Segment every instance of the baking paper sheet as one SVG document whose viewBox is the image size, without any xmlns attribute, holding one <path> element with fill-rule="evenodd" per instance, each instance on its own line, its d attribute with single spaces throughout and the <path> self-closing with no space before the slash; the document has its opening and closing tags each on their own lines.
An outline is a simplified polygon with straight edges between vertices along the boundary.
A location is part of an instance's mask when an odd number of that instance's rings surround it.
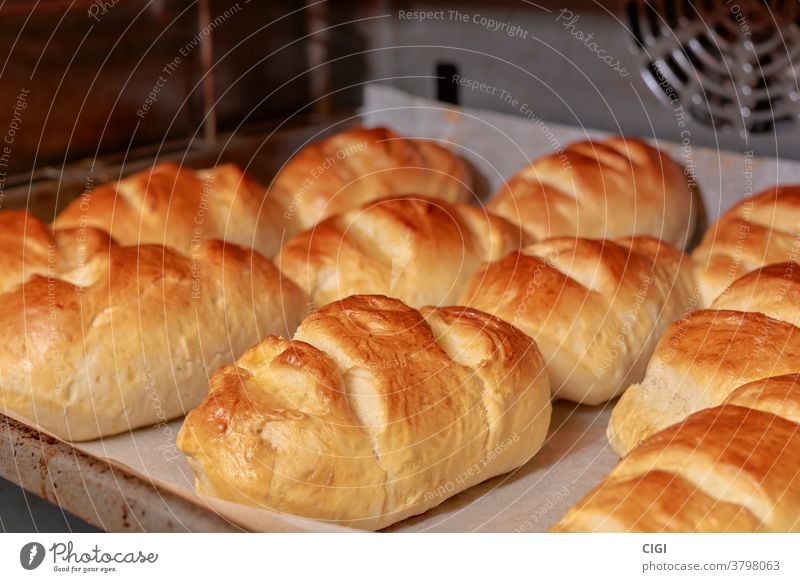
<svg viewBox="0 0 800 582">
<path fill-rule="evenodd" d="M 397 524 L 389 530 L 413 532 L 428 531 L 468 532 L 475 531 L 545 531 L 607 473 L 617 460 L 606 443 L 604 434 L 612 404 L 594 408 L 556 402 L 551 430 L 545 446 L 530 463 L 511 474 L 492 479 L 450 499 L 428 513 Z M 440 139 L 454 145 L 487 179 L 484 190 L 489 193 L 531 159 L 578 140 L 606 135 L 600 132 L 478 110 L 460 109 L 409 95 L 387 87 L 376 85 L 367 87 L 363 117 L 367 125 L 389 125 L 402 134 Z M 294 530 L 338 530 L 335 526 L 215 500 L 202 500 L 193 493 L 193 477 L 183 456 L 174 445 L 181 420 L 123 435 L 75 445 L 87 453 L 115 461 L 198 503 L 211 505 L 214 509 L 245 528 L 257 531 Z M 768 159 L 662 142 L 657 144 L 693 170 L 701 188 L 711 220 L 745 194 L 779 182 L 800 182 L 800 163 Z"/>
</svg>

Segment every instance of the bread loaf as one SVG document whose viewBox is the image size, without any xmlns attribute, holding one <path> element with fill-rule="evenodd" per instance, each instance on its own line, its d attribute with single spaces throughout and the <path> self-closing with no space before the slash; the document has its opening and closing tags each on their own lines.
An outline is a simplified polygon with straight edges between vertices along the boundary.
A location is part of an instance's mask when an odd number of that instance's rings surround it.
<svg viewBox="0 0 800 582">
<path fill-rule="evenodd" d="M 168 246 L 189 255 L 203 240 L 219 239 L 254 249 L 271 258 L 278 250 L 284 236 L 283 209 L 272 199 L 265 199 L 266 188 L 246 176 L 236 165 L 226 164 L 210 169 L 196 171 L 173 163 L 162 163 L 114 183 L 101 185 L 73 200 L 56 218 L 53 224 L 56 229 L 75 228 L 90 226 L 107 232 L 122 245 L 157 244 Z"/>
<path fill-rule="evenodd" d="M 513 249 L 517 249 L 527 240 L 519 228 L 474 206 L 446 202 L 424 197 L 410 196 L 381 199 L 338 214 L 289 240 L 282 248 L 277 260 L 280 269 L 308 292 L 315 305 L 322 305 L 353 294 L 383 294 L 398 298 L 412 306 L 455 304 L 466 280 L 486 261 L 499 259 Z"/>
<path fill-rule="evenodd" d="M 701 409 L 719 405 L 737 387 L 745 383 L 776 375 L 800 372 L 800 328 L 795 325 L 798 321 L 797 303 L 791 303 L 800 282 L 800 268 L 791 262 L 767 267 L 749 274 L 735 283 L 710 309 L 698 311 L 672 324 L 660 340 L 648 365 L 644 380 L 628 389 L 614 408 L 608 430 L 608 437 L 614 450 L 621 455 L 626 454 L 643 439 Z"/>
<path fill-rule="evenodd" d="M 659 150 L 640 140 L 621 137 L 614 137 L 601 141 L 585 141 L 572 144 L 564 150 L 535 160 L 507 181 L 488 204 L 488 210 L 522 226 L 534 240 L 560 236 L 576 236 L 590 238 L 612 238 L 636 235 L 651 235 L 684 249 L 690 241 L 702 212 L 702 201 L 681 166 Z"/>
<path fill-rule="evenodd" d="M 470 199 L 472 184 L 471 173 L 463 160 L 432 140 L 406 138 L 385 127 L 368 128 L 356 127 L 312 143 L 296 154 L 279 172 L 270 188 L 270 197 L 283 206 L 285 216 L 291 223 L 296 232 L 312 227 L 323 219 L 371 201 L 402 194 L 422 195 L 448 202 L 463 202 Z"/>
<path fill-rule="evenodd" d="M 516 326 L 535 339 L 545 358 L 555 396 L 589 404 L 598 404 L 614 397 L 632 382 L 644 376 L 644 367 L 659 337 L 671 321 L 684 315 L 691 306 L 693 289 L 692 268 L 687 258 L 677 249 L 648 236 L 614 241 L 566 238 L 550 239 L 511 253 L 499 261 L 486 265 L 473 276 L 462 295 L 460 303 L 491 313 Z"/>
<path fill-rule="evenodd" d="M 187 454 L 199 493 L 288 513 L 376 530 L 435 506 L 468 487 L 522 465 L 536 453 L 545 439 L 550 417 L 549 387 L 539 352 L 530 338 L 502 321 L 475 310 L 460 307 L 411 309 L 398 300 L 380 296 L 353 296 L 328 305 L 306 317 L 292 340 L 270 336 L 213 376 L 209 393 L 202 405 L 188 414 L 178 437 L 178 447 Z"/>
<path fill-rule="evenodd" d="M 306 312 L 306 297 L 266 259 L 256 253 L 216 241 L 203 242 L 192 259 L 162 246 L 121 247 L 114 245 L 98 252 L 82 266 L 54 277 L 32 276 L 26 283 L 0 295 L 0 371 L 0 404 L 64 439 L 87 440 L 169 420 L 200 403 L 207 390 L 208 377 L 218 367 L 229 363 L 266 334 L 291 333 Z"/>
<path fill-rule="evenodd" d="M 773 264 L 754 270 L 737 280 L 725 291 L 713 301 L 711 307 L 717 310 L 731 310 L 761 313 L 771 317 L 800 327 L 800 264 L 787 262 Z"/>
<path fill-rule="evenodd" d="M 755 196 L 744 199 L 730 209 L 708 230 L 693 256 L 697 264 L 697 276 L 702 293 L 704 305 L 708 305 L 734 281 L 749 272 L 765 265 L 787 261 L 800 262 L 800 186 L 780 186 L 768 189 Z"/>
<path fill-rule="evenodd" d="M 554 527 L 554 531 L 657 532 L 795 532 L 800 529 L 800 376 L 790 375 L 761 380 L 738 388 L 720 406 L 695 412 L 681 422 L 651 436 L 624 458 L 610 474 Z"/>
<path fill-rule="evenodd" d="M 62 272 L 71 270 L 83 264 L 99 251 L 105 249 L 111 244 L 111 240 L 106 233 L 90 228 L 67 229 L 54 231 L 37 218 L 25 211 L 1 211 L 0 216 L 0 293 L 8 291 L 28 280 L 32 275 L 55 276 Z"/>
</svg>

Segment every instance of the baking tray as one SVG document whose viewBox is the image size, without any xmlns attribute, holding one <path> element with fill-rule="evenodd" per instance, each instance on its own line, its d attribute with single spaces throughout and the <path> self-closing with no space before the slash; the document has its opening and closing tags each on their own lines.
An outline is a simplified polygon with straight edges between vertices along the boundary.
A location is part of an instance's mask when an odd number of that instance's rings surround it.
<svg viewBox="0 0 800 582">
<path fill-rule="evenodd" d="M 91 442 L 71 445 L 39 431 L 24 419 L 0 417 L 0 474 L 108 531 L 348 531 L 340 526 L 195 496 L 192 473 L 173 442 L 181 420 Z M 530 463 L 513 472 L 488 481 L 451 498 L 429 512 L 392 526 L 391 531 L 545 531 L 573 504 L 597 483 L 617 461 L 603 436 L 613 402 L 598 408 L 557 402 L 550 431 L 544 447 Z M 443 140 L 471 162 L 486 179 L 481 191 L 490 192 L 529 160 L 580 139 L 604 137 L 602 132 L 474 109 L 463 109 L 416 97 L 379 85 L 367 86 L 361 120 L 370 125 L 386 124 L 405 134 Z M 781 182 L 800 182 L 800 163 L 691 146 L 687 144 L 657 143 L 691 170 L 700 186 L 711 220 L 745 194 Z M 312 126 L 275 133 L 264 151 L 249 167 L 263 181 L 306 140 L 328 126 Z M 249 140 L 230 142 L 221 159 L 239 158 L 263 143 L 263 135 Z M 218 154 L 202 151 L 189 155 L 190 165 L 212 162 Z M 342 118 L 336 130 L 354 120 Z M 142 166 L 153 160 L 144 156 Z"/>
</svg>

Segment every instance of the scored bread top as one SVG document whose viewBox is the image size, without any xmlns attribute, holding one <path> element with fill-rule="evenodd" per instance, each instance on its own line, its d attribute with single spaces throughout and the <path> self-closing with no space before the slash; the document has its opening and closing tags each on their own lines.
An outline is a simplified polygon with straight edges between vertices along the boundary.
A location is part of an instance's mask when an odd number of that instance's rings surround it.
<svg viewBox="0 0 800 582">
<path fill-rule="evenodd" d="M 701 214 L 702 202 L 682 167 L 661 151 L 640 140 L 618 136 L 599 141 L 584 141 L 571 144 L 565 149 L 537 159 L 518 172 L 501 187 L 488 205 L 488 209 L 522 226 L 534 240 L 560 236 L 576 236 L 590 238 L 612 238 L 637 235 L 651 235 L 684 249 L 690 241 Z"/>
<path fill-rule="evenodd" d="M 279 172 L 270 187 L 270 196 L 283 206 L 296 232 L 312 227 L 323 219 L 370 201 L 401 194 L 417 194 L 449 202 L 465 202 L 471 198 L 472 180 L 469 168 L 462 159 L 434 140 L 406 138 L 385 127 L 355 127 L 311 143 L 298 152 Z"/>
<path fill-rule="evenodd" d="M 200 493 L 309 517 L 377 529 L 426 510 L 471 485 L 521 465 L 539 449 L 546 435 L 550 415 L 549 388 L 541 356 L 529 336 L 484 313 L 461 307 L 412 309 L 397 300 L 381 296 L 352 296 L 323 307 L 306 318 L 291 341 L 270 336 L 212 378 L 210 393 L 201 406 L 188 415 L 177 441 L 190 460 Z"/>
<path fill-rule="evenodd" d="M 199 403 L 206 391 L 208 376 L 218 367 L 231 362 L 266 333 L 291 333 L 306 312 L 306 295 L 258 253 L 218 241 L 205 241 L 191 258 L 165 247 L 150 244 L 136 247 L 110 246 L 76 268 L 53 277 L 33 276 L 24 284 L 0 295 L 0 325 L 6 332 L 0 336 L 0 404 L 67 440 L 88 440 L 172 419 Z"/>
<path fill-rule="evenodd" d="M 589 404 L 598 404 L 616 396 L 631 382 L 642 378 L 647 361 L 660 335 L 671 321 L 684 315 L 691 306 L 693 293 L 692 268 L 683 253 L 670 245 L 649 237 L 637 237 L 612 241 L 561 237 L 536 243 L 485 266 L 475 274 L 464 289 L 460 302 L 495 315 L 518 327 L 536 340 L 546 359 L 551 385 L 557 396 Z"/>
<path fill-rule="evenodd" d="M 790 263 L 775 263 L 753 271 L 737 280 L 712 302 L 711 309 L 746 311 L 762 313 L 776 319 L 800 326 L 800 264 Z"/>
<path fill-rule="evenodd" d="M 617 454 L 624 455 L 646 437 L 684 418 L 696 410 L 721 404 L 728 395 L 741 384 L 776 375 L 800 372 L 800 328 L 786 322 L 761 313 L 724 310 L 701 310 L 673 323 L 661 339 L 648 365 L 646 377 L 641 383 L 632 385 L 622 396 L 612 412 L 608 430 L 609 441 Z"/>
<path fill-rule="evenodd" d="M 740 278 L 711 304 L 711 309 L 701 310 L 673 323 L 660 340 L 647 367 L 647 374 L 641 383 L 632 385 L 620 399 L 612 413 L 607 434 L 613 449 L 620 455 L 624 455 L 649 435 L 679 421 L 696 410 L 719 405 L 739 385 L 771 376 L 800 372 L 800 330 L 796 305 L 799 295 L 800 272 L 796 263 L 780 263 L 758 269 Z"/>
<path fill-rule="evenodd" d="M 336 215 L 289 240 L 283 247 L 276 260 L 281 270 L 307 291 L 316 305 L 320 306 L 349 295 L 373 293 L 394 296 L 413 306 L 455 304 L 467 279 L 485 262 L 495 260 L 526 243 L 528 239 L 518 227 L 475 206 L 447 202 L 419 196 L 406 196 L 381 199 Z"/>
<path fill-rule="evenodd" d="M 706 232 L 701 243 L 692 254 L 697 266 L 697 276 L 703 296 L 704 304 L 708 305 L 737 279 L 749 272 L 769 264 L 789 261 L 800 262 L 800 186 L 787 185 L 769 188 L 754 196 L 742 200 L 730 209 Z"/>
<path fill-rule="evenodd" d="M 787 374 L 758 380 L 741 386 L 732 392 L 726 399 L 726 403 L 766 412 L 800 423 L 800 374 Z"/>
<path fill-rule="evenodd" d="M 98 252 L 109 247 L 113 242 L 105 232 L 89 227 L 70 228 L 58 230 L 54 230 L 26 211 L 9 210 L 0 212 L 0 293 L 7 291 L 23 283 L 35 275 L 57 277 L 62 273 L 76 268 L 88 261 Z"/>
<path fill-rule="evenodd" d="M 250 178 L 235 164 L 223 164 L 210 169 L 195 170 L 168 161 L 115 182 L 101 185 L 74 199 L 56 218 L 53 224 L 56 229 L 90 226 L 107 232 L 122 245 L 161 244 L 188 255 L 201 241 L 217 239 L 252 248 L 270 258 L 277 252 L 284 234 L 283 209 L 266 195 L 266 188 Z"/>
<path fill-rule="evenodd" d="M 800 397 L 797 375 L 766 379 L 739 388 L 720 406 L 694 412 L 681 422 L 652 435 L 629 453 L 595 489 L 586 495 L 553 529 L 557 531 L 731 532 L 800 531 L 800 429 L 797 403 Z"/>
</svg>

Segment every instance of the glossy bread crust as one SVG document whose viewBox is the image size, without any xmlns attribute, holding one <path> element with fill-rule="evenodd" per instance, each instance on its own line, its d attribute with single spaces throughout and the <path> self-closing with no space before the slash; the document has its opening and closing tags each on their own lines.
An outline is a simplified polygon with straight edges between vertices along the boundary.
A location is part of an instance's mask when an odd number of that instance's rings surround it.
<svg viewBox="0 0 800 582">
<path fill-rule="evenodd" d="M 311 143 L 298 152 L 279 172 L 270 187 L 270 196 L 283 207 L 294 233 L 310 228 L 322 220 L 368 202 L 396 195 L 411 194 L 425 196 L 448 202 L 467 202 L 472 196 L 472 175 L 464 160 L 433 140 L 417 139 L 404 137 L 385 127 L 355 127 Z"/>
<path fill-rule="evenodd" d="M 800 331 L 797 306 L 800 295 L 800 267 L 792 262 L 768 266 L 754 271 L 738 280 L 706 310 L 701 310 L 673 323 L 660 340 L 647 367 L 647 373 L 643 381 L 630 387 L 613 410 L 607 434 L 611 445 L 618 454 L 624 455 L 646 437 L 684 418 L 689 414 L 702 408 L 719 405 L 739 385 L 763 378 L 790 373 L 800 372 Z"/>
<path fill-rule="evenodd" d="M 675 319 L 682 317 L 692 305 L 693 281 L 691 265 L 683 253 L 671 246 L 649 237 L 635 237 L 630 239 L 604 240 L 557 238 L 536 243 L 485 266 L 473 276 L 462 294 L 461 303 L 493 314 L 520 328 L 537 342 L 546 360 L 552 387 L 556 396 L 588 404 L 599 404 L 616 396 L 631 383 L 644 376 L 644 367 L 664 329 Z"/>
<path fill-rule="evenodd" d="M 673 323 L 660 340 L 650 361 L 643 381 L 628 388 L 613 409 L 607 433 L 612 448 L 620 455 L 625 455 L 647 437 L 701 409 L 720 405 L 733 390 L 743 384 L 774 375 L 800 372 L 800 328 L 760 313 L 723 310 L 701 310 Z"/>
<path fill-rule="evenodd" d="M 737 280 L 712 302 L 711 309 L 724 310 L 724 309 L 762 313 L 771 317 L 800 327 L 800 264 L 789 262 L 771 264 L 754 270 Z"/>
<path fill-rule="evenodd" d="M 564 150 L 536 159 L 507 181 L 488 205 L 489 210 L 523 227 L 534 240 L 560 236 L 576 236 L 588 238 L 612 238 L 637 235 L 649 235 L 683 248 L 690 242 L 701 215 L 702 200 L 681 166 L 661 151 L 640 140 L 618 136 L 600 141 L 584 141 L 571 144 Z"/>
<path fill-rule="evenodd" d="M 494 261 L 529 241 L 518 227 L 475 206 L 449 202 L 418 196 L 406 196 L 381 199 L 336 215 L 289 240 L 283 247 L 276 260 L 281 270 L 307 291 L 315 304 L 320 306 L 353 294 L 385 294 L 399 299 L 412 306 L 455 304 L 465 283 L 484 261 Z"/>
<path fill-rule="evenodd" d="M 184 254 L 191 254 L 194 247 L 206 240 L 218 239 L 251 248 L 270 258 L 277 252 L 284 237 L 283 209 L 266 196 L 266 188 L 250 178 L 235 164 L 222 164 L 211 169 L 195 170 L 169 162 L 162 163 L 113 183 L 103 184 L 73 200 L 56 218 L 53 224 L 56 229 L 90 226 L 107 232 L 122 245 L 158 244 L 170 247 Z"/>
<path fill-rule="evenodd" d="M 26 283 L 0 295 L 0 325 L 5 331 L 0 338 L 0 404 L 66 440 L 89 440 L 172 419 L 198 404 L 206 393 L 208 376 L 218 367 L 229 363 L 266 334 L 291 333 L 306 312 L 306 295 L 258 253 L 218 241 L 206 241 L 192 259 L 162 246 L 123 247 L 112 245 L 78 267 L 51 278 L 34 274 Z"/>
<path fill-rule="evenodd" d="M 796 416 L 800 387 L 796 377 L 768 380 L 737 390 L 738 394 L 719 407 L 709 408 L 693 413 L 681 422 L 651 436 L 621 461 L 601 483 L 580 502 L 554 527 L 554 531 L 737 532 L 771 531 L 776 532 L 800 532 L 800 417 Z M 791 400 L 793 405 L 777 411 L 769 404 L 752 408 L 745 406 L 758 402 L 758 393 L 770 400 Z M 763 409 L 773 409 L 778 415 Z"/>
<path fill-rule="evenodd" d="M 9 210 L 0 212 L 0 293 L 6 292 L 23 283 L 35 275 L 56 277 L 61 273 L 76 268 L 92 258 L 96 253 L 111 246 L 113 242 L 105 232 L 88 227 L 58 230 L 54 230 L 37 218 L 26 211 Z"/>
<path fill-rule="evenodd" d="M 701 287 L 704 305 L 708 305 L 737 279 L 754 270 L 769 264 L 789 261 L 800 262 L 800 186 L 787 185 L 769 188 L 754 196 L 742 200 L 726 212 L 706 233 L 701 243 L 693 253 L 693 257 L 697 264 L 697 277 Z"/>
<path fill-rule="evenodd" d="M 461 490 L 526 463 L 543 444 L 550 418 L 549 386 L 539 351 L 529 337 L 505 323 L 481 312 L 461 307 L 412 309 L 399 301 L 382 296 L 352 296 L 324 307 L 305 318 L 292 341 L 270 336 L 212 377 L 210 393 L 199 407 L 188 414 L 177 441 L 191 462 L 199 493 L 293 514 L 375 530 L 430 509 Z"/>
</svg>

